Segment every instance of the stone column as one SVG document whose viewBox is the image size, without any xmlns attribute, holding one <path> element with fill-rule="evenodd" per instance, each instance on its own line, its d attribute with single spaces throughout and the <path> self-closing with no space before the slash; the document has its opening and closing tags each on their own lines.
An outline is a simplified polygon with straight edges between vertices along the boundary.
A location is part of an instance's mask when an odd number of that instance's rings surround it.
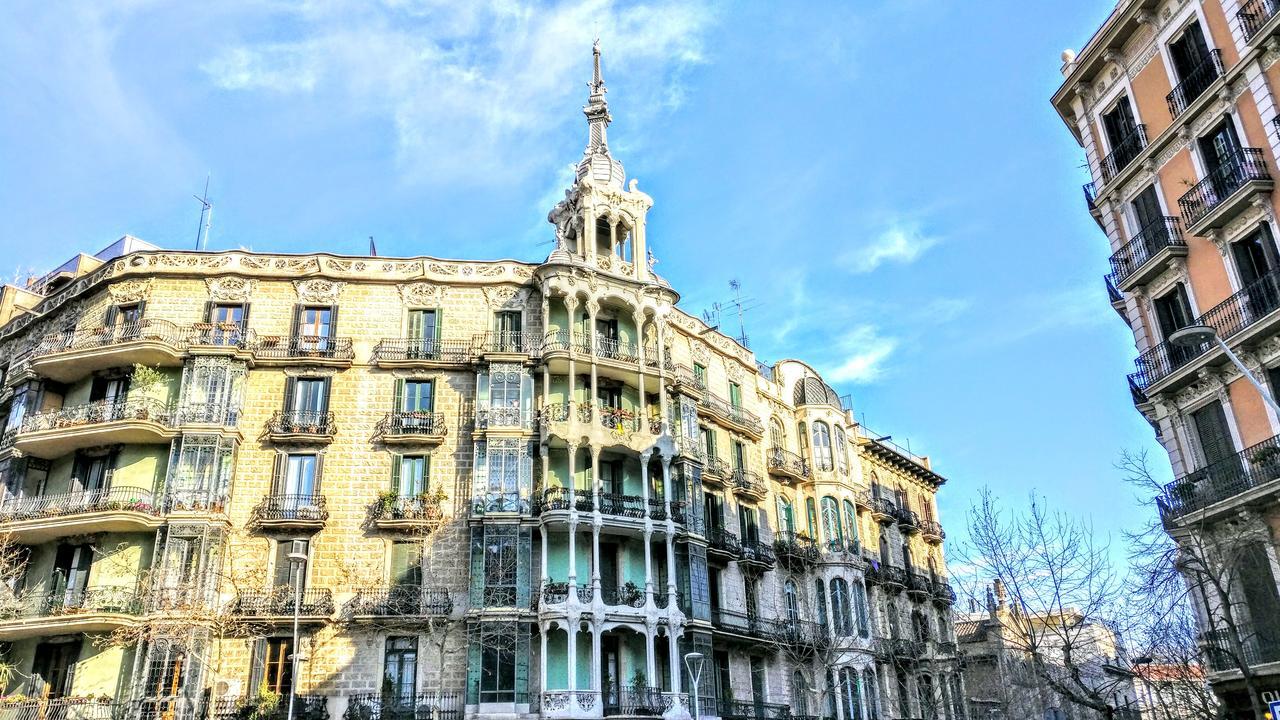
<svg viewBox="0 0 1280 720">
<path fill-rule="evenodd" d="M 566 627 L 568 664 L 567 671 L 569 690 L 577 690 L 576 664 L 578 624 L 571 613 Z"/>
<path fill-rule="evenodd" d="M 543 690 L 547 689 L 547 646 L 550 623 L 540 623 L 540 680 Z"/>
<path fill-rule="evenodd" d="M 600 447 L 594 443 L 589 446 L 592 460 L 591 470 L 592 486 L 592 505 L 594 513 L 599 513 L 600 508 L 599 503 L 599 498 L 601 491 L 600 475 L 599 471 L 600 455 Z M 593 369 L 593 378 L 594 376 L 594 367 Z"/>
<path fill-rule="evenodd" d="M 592 577 L 593 599 L 600 599 L 601 586 L 600 579 L 600 549 L 599 545 L 600 525 L 598 517 L 592 524 Z"/>
<path fill-rule="evenodd" d="M 654 585 L 653 581 L 651 541 L 652 531 L 647 528 L 644 533 L 645 586 L 646 598 L 646 604 L 652 603 L 654 592 Z"/>
<path fill-rule="evenodd" d="M 680 693 L 682 685 L 682 670 L 681 665 L 682 661 L 680 655 L 678 641 L 678 637 L 674 627 L 668 626 L 669 671 L 671 676 L 671 685 L 673 693 Z M 690 704 L 690 713 L 693 707 Z"/>
<path fill-rule="evenodd" d="M 600 623 L 594 619 L 591 624 L 593 644 L 592 649 L 593 654 L 591 663 L 592 685 L 591 689 L 597 692 L 602 691 L 602 685 L 600 673 L 601 643 L 601 636 Z M 603 697 L 599 700 L 603 703 Z"/>
<path fill-rule="evenodd" d="M 645 642 L 646 656 L 646 680 L 649 686 L 660 687 L 660 683 L 656 682 L 656 665 L 654 637 L 656 633 L 656 623 L 651 619 L 646 622 Z"/>
</svg>

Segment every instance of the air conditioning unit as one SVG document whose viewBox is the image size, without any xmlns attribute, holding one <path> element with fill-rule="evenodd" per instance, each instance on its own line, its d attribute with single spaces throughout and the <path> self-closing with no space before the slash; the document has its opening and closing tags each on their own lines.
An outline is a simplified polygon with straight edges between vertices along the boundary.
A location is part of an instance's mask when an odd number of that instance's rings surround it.
<svg viewBox="0 0 1280 720">
<path fill-rule="evenodd" d="M 215 692 L 218 697 L 239 697 L 242 693 L 241 681 L 237 680 L 221 680 L 216 683 Z"/>
<path fill-rule="evenodd" d="M 308 544 L 306 540 L 298 539 L 290 540 L 290 548 L 288 556 L 291 560 L 307 560 L 307 554 Z"/>
</svg>

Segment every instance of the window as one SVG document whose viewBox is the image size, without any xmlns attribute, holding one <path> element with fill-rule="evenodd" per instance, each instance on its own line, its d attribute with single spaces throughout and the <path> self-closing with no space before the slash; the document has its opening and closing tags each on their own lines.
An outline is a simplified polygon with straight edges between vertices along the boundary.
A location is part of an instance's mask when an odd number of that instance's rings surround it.
<svg viewBox="0 0 1280 720">
<path fill-rule="evenodd" d="M 408 359 L 437 357 L 437 344 L 440 332 L 439 314 L 437 310 L 431 309 L 414 309 L 408 311 L 406 319 L 406 334 L 409 341 L 406 347 Z"/>
<path fill-rule="evenodd" d="M 1140 234 L 1150 242 L 1150 247 L 1162 247 L 1169 231 L 1155 185 L 1148 186 L 1134 198 L 1131 204 L 1135 221 L 1136 231 L 1131 235 L 1135 236 Z M 1132 272 L 1136 267 L 1127 266 L 1117 269 L 1126 274 Z"/>
<path fill-rule="evenodd" d="M 895 670 L 898 700 L 900 717 L 906 718 L 911 716 L 908 680 L 905 673 L 902 669 Z"/>
<path fill-rule="evenodd" d="M 870 636 L 870 622 L 868 612 L 867 594 L 863 582 L 855 582 L 850 584 L 853 592 L 854 610 L 859 637 L 866 638 Z"/>
<path fill-rule="evenodd" d="M 856 544 L 859 540 L 859 536 L 857 522 L 856 507 L 852 501 L 845 499 L 843 503 L 845 514 L 845 519 L 846 529 L 845 536 L 849 544 Z"/>
<path fill-rule="evenodd" d="M 335 309 L 330 307 L 310 307 L 302 306 L 297 309 L 295 320 L 295 328 L 294 335 L 298 340 L 299 347 L 310 350 L 325 350 L 329 348 L 329 342 L 333 339 Z"/>
<path fill-rule="evenodd" d="M 81 643 L 80 638 L 76 637 L 72 642 L 42 642 L 36 645 L 32 667 L 33 678 L 38 677 L 44 681 L 44 686 L 37 689 L 41 695 L 47 688 L 48 698 L 55 699 L 70 694 L 74 666 L 78 663 Z"/>
<path fill-rule="evenodd" d="M 483 512 L 527 512 L 532 471 L 527 442 L 516 438 L 503 438 L 476 441 L 475 458 L 477 499 Z"/>
<path fill-rule="evenodd" d="M 759 533 L 757 523 L 756 509 L 745 505 L 739 505 L 739 524 L 743 542 L 755 542 L 759 540 Z"/>
<path fill-rule="evenodd" d="M 82 453 L 76 457 L 71 484 L 72 492 L 89 493 L 98 493 L 109 486 L 115 463 L 115 454 L 90 456 Z M 92 502 L 92 498 L 87 501 Z"/>
<path fill-rule="evenodd" d="M 403 380 L 398 383 L 397 389 L 396 410 L 410 416 L 416 413 L 431 413 L 434 408 L 434 381 L 428 380 Z"/>
<path fill-rule="evenodd" d="M 276 541 L 276 547 L 274 569 L 274 586 L 292 588 L 300 584 L 304 591 L 306 587 L 306 580 L 305 565 L 296 562 L 289 557 L 295 554 L 305 557 L 309 556 L 309 541 L 305 539 L 282 539 Z"/>
<path fill-rule="evenodd" d="M 396 586 L 421 586 L 423 578 L 423 555 L 421 543 L 411 540 L 393 542 L 391 548 L 391 565 L 390 584 Z"/>
<path fill-rule="evenodd" d="M 1217 199 L 1225 199 L 1241 180 L 1237 177 L 1224 177 L 1224 174 L 1230 176 L 1232 170 L 1237 169 L 1241 161 L 1240 143 L 1232 120 L 1229 116 L 1207 135 L 1197 141 L 1206 177 L 1211 178 Z"/>
<path fill-rule="evenodd" d="M 1232 244 L 1231 248 L 1242 287 L 1248 287 L 1272 272 L 1277 266 L 1277 254 L 1269 226 L 1263 223 L 1251 234 L 1245 238 Z"/>
<path fill-rule="evenodd" d="M 770 438 L 772 447 L 782 449 L 786 449 L 786 438 L 784 429 L 780 421 L 776 418 L 771 418 L 769 424 Z"/>
<path fill-rule="evenodd" d="M 845 702 L 844 708 L 846 718 L 858 720 L 862 719 L 861 700 L 861 690 L 859 686 L 859 680 L 857 671 L 846 666 L 839 671 L 841 691 Z"/>
<path fill-rule="evenodd" d="M 778 502 L 778 528 L 780 532 L 795 534 L 795 523 L 793 507 L 790 500 L 784 497 L 779 497 Z"/>
<path fill-rule="evenodd" d="M 805 500 L 807 519 L 807 523 L 809 538 L 817 539 L 817 516 L 815 499 L 812 497 L 807 497 Z"/>
<path fill-rule="evenodd" d="M 127 376 L 113 378 L 101 377 L 95 377 L 91 383 L 89 401 L 111 403 L 124 402 L 127 398 L 131 378 Z"/>
<path fill-rule="evenodd" d="M 484 606 L 509 607 L 516 605 L 517 561 L 517 529 L 513 526 L 484 527 Z"/>
<path fill-rule="evenodd" d="M 391 636 L 386 639 L 384 662 L 384 673 L 382 695 L 383 701 L 392 700 L 404 703 L 412 702 L 416 688 L 417 658 L 417 639 L 413 637 Z"/>
<path fill-rule="evenodd" d="M 516 641 L 514 637 L 510 637 L 510 633 L 499 630 L 482 630 L 480 642 L 481 646 L 481 670 L 479 700 L 483 703 L 508 702 L 515 702 Z"/>
<path fill-rule="evenodd" d="M 261 648 L 263 653 L 261 661 L 262 667 L 262 680 L 255 686 L 259 689 L 286 696 L 290 693 L 293 683 L 292 662 L 291 657 L 293 650 L 291 637 L 282 637 L 278 638 L 267 638 Z"/>
<path fill-rule="evenodd" d="M 741 384 L 734 382 L 729 382 L 729 398 L 731 406 L 738 408 L 742 408 L 742 393 Z"/>
<path fill-rule="evenodd" d="M 839 471 L 842 475 L 847 475 L 849 470 L 848 463 L 846 437 L 844 430 L 840 426 L 836 426 L 834 431 L 835 445 L 835 455 L 837 467 Z"/>
<path fill-rule="evenodd" d="M 831 583 L 831 607 L 834 632 L 837 636 L 846 637 L 853 635 L 853 625 L 848 584 L 843 578 L 835 578 Z"/>
<path fill-rule="evenodd" d="M 392 458 L 392 477 L 391 488 L 400 498 L 416 498 L 427 491 L 428 485 L 430 462 L 430 457 L 425 455 L 407 455 Z"/>
<path fill-rule="evenodd" d="M 707 369 L 703 364 L 694 363 L 693 368 L 694 383 L 697 388 L 705 389 L 707 385 Z"/>
<path fill-rule="evenodd" d="M 1200 458 L 1205 467 L 1235 457 L 1236 451 L 1224 411 L 1220 402 L 1214 399 L 1203 407 L 1191 413 L 1192 423 L 1200 452 Z"/>
<path fill-rule="evenodd" d="M 819 470 L 829 471 L 833 469 L 830 427 L 824 422 L 815 422 L 813 428 L 813 444 L 815 464 Z"/>
<path fill-rule="evenodd" d="M 821 500 L 823 529 L 824 538 L 830 549 L 835 552 L 843 550 L 844 540 L 839 508 L 834 497 L 826 496 Z"/>
<path fill-rule="evenodd" d="M 803 674 L 799 670 L 795 670 L 792 676 L 792 697 L 796 713 L 799 717 L 804 717 L 808 716 L 809 698 L 809 693 L 808 684 Z"/>
<path fill-rule="evenodd" d="M 289 454 L 283 457 L 283 476 L 279 478 L 276 490 L 276 495 L 283 495 L 290 499 L 285 502 L 304 502 L 310 504 L 317 490 L 319 456 L 315 454 Z"/>
<path fill-rule="evenodd" d="M 116 305 L 108 308 L 104 318 L 104 326 L 116 329 L 118 336 L 123 335 L 136 334 L 138 330 L 138 325 L 142 319 L 145 306 L 144 302 Z"/>
<path fill-rule="evenodd" d="M 1184 287 L 1180 282 L 1169 292 L 1159 297 L 1153 299 L 1152 304 L 1162 336 L 1166 340 L 1176 331 L 1191 324 L 1193 320 L 1190 304 Z M 1181 346 L 1174 346 L 1171 350 L 1177 351 Z M 1179 355 L 1175 352 L 1175 360 Z"/>
<path fill-rule="evenodd" d="M 701 427 L 700 429 L 702 450 L 706 458 L 710 460 L 717 458 L 718 454 L 716 450 L 715 435 L 715 431 L 708 427 Z"/>
<path fill-rule="evenodd" d="M 815 580 L 815 612 L 819 625 L 824 629 L 824 635 L 828 624 L 826 593 L 824 582 L 820 578 Z"/>
<path fill-rule="evenodd" d="M 809 447 L 809 441 L 806 424 L 803 422 L 798 422 L 798 435 L 799 447 L 802 455 L 805 454 Z"/>
<path fill-rule="evenodd" d="M 1101 116 L 1102 123 L 1111 160 L 1110 171 L 1114 173 L 1128 164 L 1142 147 L 1131 138 L 1136 130 L 1136 124 L 1128 96 L 1122 96 L 1112 108 Z"/>
<path fill-rule="evenodd" d="M 733 468 L 738 471 L 746 471 L 746 452 L 744 442 L 734 439 L 732 447 L 732 454 Z"/>
<path fill-rule="evenodd" d="M 1201 27 L 1197 21 L 1192 21 L 1188 27 L 1177 37 L 1169 43 L 1168 49 L 1178 81 L 1184 83 L 1190 82 L 1197 87 L 1196 77 L 1203 73 L 1201 66 L 1206 62 L 1209 55 L 1209 49 Z M 1188 92 L 1186 102 L 1189 102 L 1199 95 L 1198 91 L 1194 93 Z M 1217 76 L 1213 75 L 1204 83 L 1205 87 Z M 1205 88 L 1200 87 L 1200 92 Z"/>
<path fill-rule="evenodd" d="M 329 378 L 309 378 L 289 378 L 286 387 L 286 410 L 293 413 L 297 422 L 315 424 L 323 421 L 323 417 L 327 412 L 329 389 Z"/>
<path fill-rule="evenodd" d="M 523 348 L 521 341 L 522 319 L 522 313 L 518 310 L 508 310 L 494 312 L 494 343 L 490 349 L 497 352 L 521 352 Z"/>
<path fill-rule="evenodd" d="M 787 579 L 784 584 L 784 602 L 788 621 L 793 622 L 797 622 L 800 620 L 799 605 L 796 585 L 793 580 Z"/>
<path fill-rule="evenodd" d="M 249 313 L 249 305 L 244 303 L 210 303 L 207 308 L 206 319 L 210 326 L 207 332 L 203 333 L 201 339 L 208 344 L 221 346 L 238 344 L 242 338 L 247 324 Z"/>
<path fill-rule="evenodd" d="M 868 709 L 868 720 L 878 720 L 879 716 L 879 703 L 876 679 L 873 670 L 869 667 L 863 669 L 863 685 L 866 690 L 866 702 Z M 963 716 L 957 716 L 958 719 Z"/>
<path fill-rule="evenodd" d="M 480 373 L 478 379 L 477 396 L 483 413 L 478 417 L 483 421 L 484 427 L 521 427 L 530 416 L 533 391 L 532 377 L 521 365 L 513 363 L 492 363 L 487 372 Z"/>
</svg>

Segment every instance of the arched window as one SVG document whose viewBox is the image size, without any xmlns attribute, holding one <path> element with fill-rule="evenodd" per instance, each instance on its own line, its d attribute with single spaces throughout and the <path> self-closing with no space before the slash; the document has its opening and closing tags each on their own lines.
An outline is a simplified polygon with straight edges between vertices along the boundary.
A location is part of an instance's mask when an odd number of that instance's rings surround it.
<svg viewBox="0 0 1280 720">
<path fill-rule="evenodd" d="M 911 614 L 914 635 L 914 639 L 919 642 L 927 642 L 929 638 L 928 622 L 923 612 L 918 609 L 914 609 Z"/>
<path fill-rule="evenodd" d="M 778 528 L 780 532 L 794 534 L 795 528 L 794 510 L 791 501 L 785 497 L 779 496 L 778 501 Z"/>
<path fill-rule="evenodd" d="M 857 624 L 857 628 L 859 637 L 866 638 L 870 636 L 870 625 L 868 613 L 868 604 L 865 586 L 862 582 L 854 582 L 852 585 L 854 604 L 854 608 Z"/>
<path fill-rule="evenodd" d="M 843 533 L 838 504 L 834 497 L 826 496 L 821 499 L 823 531 L 825 540 L 833 552 L 840 552 L 843 548 Z"/>
<path fill-rule="evenodd" d="M 835 578 L 831 583 L 831 605 L 834 631 L 837 636 L 843 637 L 852 636 L 852 618 L 848 585 L 844 578 Z"/>
<path fill-rule="evenodd" d="M 786 450 L 786 438 L 784 429 L 780 421 L 776 417 L 770 419 L 769 425 L 771 442 L 773 447 Z"/>
<path fill-rule="evenodd" d="M 805 500 L 808 532 L 809 536 L 816 541 L 817 537 L 817 519 L 816 504 L 813 497 L 807 497 Z"/>
<path fill-rule="evenodd" d="M 813 431 L 813 441 L 814 463 L 819 470 L 829 471 L 833 469 L 830 429 L 826 422 L 814 422 Z"/>
<path fill-rule="evenodd" d="M 793 671 L 792 682 L 792 698 L 794 703 L 796 714 L 803 717 L 808 715 L 808 711 L 809 691 L 808 684 L 803 674 L 799 670 Z"/>
<path fill-rule="evenodd" d="M 869 667 L 863 669 L 863 684 L 866 694 L 867 715 L 870 720 L 879 720 L 880 715 L 879 700 L 877 681 L 873 670 Z M 957 716 L 958 719 L 963 716 Z"/>
<path fill-rule="evenodd" d="M 843 475 L 847 475 L 849 470 L 846 446 L 846 437 L 842 428 L 838 425 L 834 429 L 835 449 L 835 455 L 838 471 Z"/>
<path fill-rule="evenodd" d="M 891 638 L 896 639 L 902 638 L 901 625 L 896 598 L 890 597 L 886 604 L 886 613 L 888 617 L 888 623 Z"/>
<path fill-rule="evenodd" d="M 854 504 L 851 500 L 845 499 L 843 503 L 845 514 L 845 537 L 847 542 L 851 545 L 858 543 L 859 537 L 857 522 L 856 508 Z"/>
<path fill-rule="evenodd" d="M 795 583 L 789 578 L 784 585 L 784 599 L 788 620 L 794 623 L 799 621 L 800 617 L 798 603 L 797 589 Z"/>
<path fill-rule="evenodd" d="M 824 635 L 828 624 L 826 595 L 824 583 L 821 579 L 815 579 L 815 611 L 819 625 L 824 629 Z"/>
<path fill-rule="evenodd" d="M 860 684 L 857 671 L 848 667 L 840 669 L 840 684 L 844 702 L 845 717 L 850 720 L 862 720 Z"/>
<path fill-rule="evenodd" d="M 891 565 L 891 557 L 887 537 L 882 527 L 879 536 L 879 547 L 880 561 L 882 565 Z"/>
</svg>

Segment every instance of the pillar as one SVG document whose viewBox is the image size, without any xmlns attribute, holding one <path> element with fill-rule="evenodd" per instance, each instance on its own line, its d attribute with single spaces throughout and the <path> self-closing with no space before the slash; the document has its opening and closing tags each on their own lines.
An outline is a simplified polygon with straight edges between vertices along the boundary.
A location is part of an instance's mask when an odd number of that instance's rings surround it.
<svg viewBox="0 0 1280 720">
<path fill-rule="evenodd" d="M 653 599 L 654 591 L 651 551 L 651 530 L 646 529 L 644 533 L 644 548 L 646 604 Z M 667 574 L 671 574 L 670 568 Z"/>
<path fill-rule="evenodd" d="M 656 632 L 656 625 L 652 620 L 646 623 L 645 641 L 646 657 L 646 680 L 649 685 L 656 687 L 661 685 L 656 682 L 656 671 L 655 648 L 654 636 Z"/>
</svg>

